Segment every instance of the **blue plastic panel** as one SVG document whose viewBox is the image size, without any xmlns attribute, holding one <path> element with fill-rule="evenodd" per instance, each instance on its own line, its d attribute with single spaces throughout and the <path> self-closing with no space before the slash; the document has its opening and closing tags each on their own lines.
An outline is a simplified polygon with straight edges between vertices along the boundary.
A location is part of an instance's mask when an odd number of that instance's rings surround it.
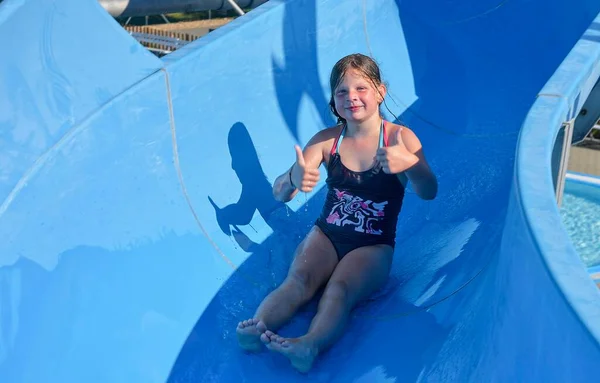
<svg viewBox="0 0 600 383">
<path fill-rule="evenodd" d="M 37 165 L 35 161 L 72 128 L 117 94 L 159 69 L 161 61 L 142 47 L 135 40 L 127 38 L 127 34 L 94 0 L 5 0 L 0 5 L 0 44 L 2 51 L 0 62 L 0 201 L 4 201 L 12 192 L 16 193 L 27 182 L 26 178 Z"/>
<path fill-rule="evenodd" d="M 512 161 L 518 130 L 534 97 L 554 68 L 531 66 L 538 54 L 558 66 L 560 62 L 560 44 L 550 53 L 540 51 L 534 40 L 527 40 L 517 59 L 524 62 L 516 68 L 513 62 L 519 35 L 507 35 L 505 30 L 491 30 L 486 42 L 495 47 L 494 55 L 480 57 L 482 37 L 468 31 L 481 31 L 488 22 L 504 23 L 502 16 L 525 29 L 531 20 L 513 8 L 498 7 L 495 19 L 475 12 L 468 22 L 448 23 L 448 12 L 412 2 L 402 2 L 396 12 L 382 12 L 380 7 L 395 7 L 395 2 L 365 4 L 298 1 L 272 5 L 248 19 L 243 37 L 235 33 L 239 25 L 233 23 L 166 59 L 172 84 L 175 119 L 189 149 L 181 148 L 182 168 L 188 182 L 194 186 L 197 210 L 215 217 L 210 234 L 236 262 L 245 261 L 201 317 L 177 361 L 169 381 L 177 382 L 196 371 L 228 381 L 257 381 L 271 375 L 290 382 L 297 378 L 276 357 L 264 365 L 234 352 L 235 338 L 222 339 L 221 335 L 229 333 L 240 318 L 249 317 L 267 291 L 283 279 L 290 254 L 289 234 L 297 244 L 322 204 L 322 190 L 291 202 L 287 208 L 273 203 L 269 188 L 256 185 L 265 177 L 272 181 L 294 161 L 293 143 L 304 144 L 316 130 L 332 123 L 323 114 L 321 88 L 328 96 L 327 81 L 330 68 L 340 56 L 355 51 L 373 54 L 380 64 L 392 96 L 388 103 L 393 113 L 419 133 L 441 181 L 439 200 L 426 203 L 409 194 L 400 224 L 399 247 L 391 279 L 379 304 L 368 305 L 358 316 L 395 319 L 442 302 L 478 275 L 487 265 L 495 276 L 494 266 L 500 251 L 512 175 Z M 366 331 L 361 321 L 348 332 L 362 338 L 358 341 L 351 335 L 326 356 L 311 377 L 317 381 L 331 379 L 330 370 L 339 381 L 352 381 L 373 369 L 373 360 L 353 359 L 354 354 L 366 355 L 381 340 L 382 330 Z M 392 376 L 408 377 L 418 362 L 394 346 L 376 355 L 380 363 L 388 352 L 395 356 L 382 369 Z M 210 61 L 221 51 L 227 51 L 228 61 L 241 62 L 252 55 L 252 65 L 228 67 L 217 76 L 209 75 Z M 563 56 L 580 35 L 569 35 L 548 25 L 543 33 L 564 44 Z M 474 326 L 474 331 L 497 333 L 491 313 L 481 312 L 491 327 L 466 323 L 467 318 L 456 319 L 446 326 Z M 489 376 L 495 363 L 512 356 L 508 353 L 497 360 L 489 359 L 477 372 L 467 368 L 455 373 L 467 379 L 471 374 Z M 286 330 L 288 335 L 302 334 L 315 310 L 313 306 Z M 396 344 L 411 338 L 411 319 L 396 326 L 407 330 L 399 332 Z M 482 338 L 477 350 L 459 357 L 476 360 L 490 339 Z M 546 314 L 565 305 L 557 294 L 557 301 L 539 308 Z M 532 373 L 517 364 L 506 376 Z M 573 14 L 570 22 L 591 21 L 589 16 Z M 548 277 L 534 251 L 531 262 L 538 262 L 542 279 Z M 506 285 L 487 287 L 501 298 Z M 509 329 L 506 336 L 517 343 L 521 334 Z M 357 25 L 367 29 L 368 36 L 357 38 Z M 217 174 L 221 177 L 199 187 L 210 174 Z M 249 282 L 247 277 L 260 275 L 261 286 Z M 228 149 L 231 161 L 218 161 L 223 151 Z M 284 30 L 282 36 L 268 32 L 273 25 Z M 208 118 L 197 119 L 198 108 L 207 110 Z M 456 364 L 448 360 L 436 362 L 446 369 Z M 535 372 L 534 376 L 551 378 L 553 372 Z M 229 362 L 240 366 L 240 370 L 224 369 Z M 432 339 L 448 336 L 448 331 L 440 330 Z M 432 321 L 430 331 L 443 325 Z M 217 100 L 221 100 L 218 108 L 209 107 Z M 540 333 L 530 339 L 539 343 Z M 397 362 L 399 353 L 407 364 Z M 365 12 L 366 26 L 359 18 Z M 508 237 L 516 235 L 511 225 Z M 444 67 L 430 64 L 444 61 Z M 493 101 L 481 95 L 491 93 Z M 576 341 L 588 341 L 586 334 Z M 338 17 L 348 22 L 337 24 Z M 240 165 L 243 157 L 250 163 Z M 204 140 L 208 134 L 216 140 Z M 367 344 L 361 353 L 359 344 Z M 318 45 L 309 37 L 315 35 Z"/>
<path fill-rule="evenodd" d="M 34 154 L 9 140 L 7 150 L 33 159 L 14 176 L 25 180 L 0 209 L 0 382 L 216 382 L 565 381 L 590 381 L 600 360 L 597 309 L 600 297 L 560 228 L 550 174 L 550 151 L 558 125 L 581 105 L 596 79 L 596 42 L 587 27 L 597 28 L 600 4 L 591 0 L 574 5 L 556 1 L 404 1 L 274 0 L 161 60 L 151 57 L 92 1 L 60 0 L 42 13 L 65 16 L 59 28 L 74 30 L 82 7 L 103 23 L 85 31 L 106 44 L 102 50 L 84 43 L 86 50 L 63 38 L 52 45 L 69 60 L 64 82 L 80 84 L 80 95 L 61 104 L 71 106 L 124 73 L 122 81 L 81 115 Z M 441 185 L 436 201 L 421 201 L 409 190 L 399 224 L 398 246 L 390 282 L 355 311 L 345 337 L 304 376 L 297 374 L 283 358 L 267 353 L 246 356 L 235 344 L 235 325 L 252 314 L 260 300 L 284 278 L 294 249 L 312 224 L 322 205 L 324 186 L 287 204 L 275 202 L 271 190 L 272 181 L 294 161 L 293 144 L 305 144 L 314 133 L 333 122 L 327 106 L 329 69 L 341 56 L 355 51 L 374 55 L 390 90 L 385 117 L 406 123 L 419 135 Z M 18 29 L 27 17 L 20 7 L 50 7 L 39 1 L 7 0 L 0 7 L 0 31 Z M 0 100 L 13 100 L 11 95 L 33 81 L 50 81 L 52 73 L 29 72 L 9 88 L 0 88 Z M 312 301 L 282 333 L 296 336 L 305 330 L 317 307 Z M 11 103 L 13 131 L 24 129 L 32 107 Z M 55 99 L 43 96 L 31 105 L 50 107 Z M 41 45 L 47 35 L 40 29 L 31 41 Z M 86 67 L 71 60 L 79 56 L 92 58 Z M 0 67 L 20 63 L 18 54 Z M 48 60 L 51 52 L 41 50 L 38 57 Z"/>
<path fill-rule="evenodd" d="M 594 86 L 590 92 L 580 112 L 577 116 L 573 129 L 573 134 L 572 141 L 574 145 L 584 140 L 589 133 L 600 118 L 600 80 Z M 600 27 L 598 30 L 593 32 L 597 35 L 593 37 L 591 32 L 589 38 L 596 37 L 599 42 L 600 40 Z"/>
<path fill-rule="evenodd" d="M 549 284 L 561 292 L 574 315 L 565 315 L 558 318 L 563 324 L 563 328 L 580 328 L 584 332 L 589 334 L 591 344 L 582 344 L 579 348 L 594 348 L 593 356 L 600 351 L 599 341 L 600 337 L 600 293 L 589 278 L 562 225 L 557 205 L 548 190 L 552 187 L 551 171 L 544 165 L 550 161 L 555 140 L 561 124 L 577 115 L 585 100 L 600 77 L 600 39 L 596 38 L 600 23 L 599 14 L 542 90 L 527 116 L 522 129 L 517 153 L 516 172 L 516 181 L 513 185 L 515 195 L 511 202 L 515 207 L 508 217 L 519 221 L 512 226 L 516 229 L 521 225 L 528 228 L 523 240 L 531 241 L 531 251 L 538 252 L 550 276 Z M 598 364 L 598 359 L 592 359 L 584 370 Z M 583 352 L 579 357 L 589 355 L 589 352 Z M 515 246 L 513 239 L 510 246 Z"/>
<path fill-rule="evenodd" d="M 197 291 L 218 289 L 221 283 L 214 275 L 227 267 L 201 235 L 181 192 L 176 172 L 172 164 L 172 145 L 164 74 L 157 74 L 117 98 L 95 113 L 55 147 L 34 177 L 3 213 L 0 222 L 0 238 L 9 239 L 0 242 L 0 308 L 0 375 L 2 382 L 105 382 L 162 381 L 171 368 L 173 355 L 180 347 L 209 295 L 199 295 Z"/>
</svg>

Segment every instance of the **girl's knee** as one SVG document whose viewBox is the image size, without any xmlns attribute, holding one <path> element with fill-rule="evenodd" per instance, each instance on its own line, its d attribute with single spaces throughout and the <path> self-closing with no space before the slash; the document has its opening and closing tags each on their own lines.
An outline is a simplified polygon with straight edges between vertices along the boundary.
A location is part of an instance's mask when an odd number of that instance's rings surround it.
<svg viewBox="0 0 600 383">
<path fill-rule="evenodd" d="M 350 293 L 350 289 L 348 285 L 345 281 L 339 280 L 333 280 L 328 284 L 324 293 L 323 298 L 330 300 L 333 300 L 345 302 L 349 302 L 351 294 Z"/>
<path fill-rule="evenodd" d="M 300 294 L 301 297 L 305 300 L 310 299 L 316 290 L 314 286 L 314 278 L 312 278 L 309 272 L 301 270 L 297 270 L 290 273 L 287 279 L 287 284 Z"/>
</svg>

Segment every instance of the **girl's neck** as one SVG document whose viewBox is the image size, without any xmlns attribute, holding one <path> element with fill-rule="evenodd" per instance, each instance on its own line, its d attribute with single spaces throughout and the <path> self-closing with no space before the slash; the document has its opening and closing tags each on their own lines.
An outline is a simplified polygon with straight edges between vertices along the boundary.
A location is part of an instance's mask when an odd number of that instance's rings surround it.
<svg viewBox="0 0 600 383">
<path fill-rule="evenodd" d="M 379 134 L 380 129 L 382 122 L 382 118 L 378 113 L 368 119 L 362 122 L 346 121 L 347 129 L 347 135 L 353 137 L 365 137 Z"/>
</svg>

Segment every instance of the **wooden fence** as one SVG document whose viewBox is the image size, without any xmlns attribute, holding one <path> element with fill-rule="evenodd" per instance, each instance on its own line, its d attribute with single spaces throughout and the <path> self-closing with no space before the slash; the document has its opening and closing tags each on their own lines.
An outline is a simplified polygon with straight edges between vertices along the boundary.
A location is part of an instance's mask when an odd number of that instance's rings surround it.
<svg viewBox="0 0 600 383">
<path fill-rule="evenodd" d="M 123 27 L 144 46 L 150 50 L 163 54 L 167 54 L 182 47 L 198 38 L 197 36 L 182 32 L 157 29 L 149 26 L 142 26 L 128 25 Z"/>
</svg>

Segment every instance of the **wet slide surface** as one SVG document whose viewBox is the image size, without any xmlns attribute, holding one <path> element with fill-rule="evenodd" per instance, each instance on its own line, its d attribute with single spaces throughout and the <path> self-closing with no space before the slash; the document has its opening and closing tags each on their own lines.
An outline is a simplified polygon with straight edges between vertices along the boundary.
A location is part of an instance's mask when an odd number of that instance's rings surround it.
<svg viewBox="0 0 600 383">
<path fill-rule="evenodd" d="M 584 40 L 586 52 L 597 50 L 600 5 L 590 0 L 568 5 L 558 1 L 484 0 L 463 2 L 410 0 L 398 1 L 272 0 L 231 23 L 160 60 L 143 49 L 94 0 L 4 0 L 0 6 L 0 41 L 12 54 L 0 63 L 0 376 L 2 382 L 292 382 L 589 381 L 599 361 L 598 293 L 556 224 L 539 230 L 527 203 L 552 199 L 550 156 L 533 145 L 521 151 L 533 136 L 552 142 L 561 121 L 572 117 L 599 71 L 583 53 L 576 75 L 548 85 L 575 45 Z M 390 91 L 384 117 L 411 127 L 419 136 L 441 186 L 436 200 L 423 202 L 409 188 L 398 225 L 397 248 L 390 280 L 382 290 L 355 310 L 344 338 L 322 357 L 306 377 L 295 372 L 283 357 L 269 353 L 246 355 L 236 346 L 235 325 L 251 316 L 263 297 L 283 280 L 294 251 L 315 220 L 323 204 L 325 169 L 318 189 L 283 205 L 272 198 L 271 184 L 295 159 L 293 144 L 305 144 L 315 132 L 335 122 L 328 109 L 330 69 L 340 57 L 356 51 L 375 57 Z M 293 337 L 305 331 L 316 310 L 316 300 L 303 309 L 280 334 Z M 535 211 L 558 220 L 551 202 Z M 563 258 L 547 257 L 548 244 L 562 250 Z M 550 121 L 531 114 L 545 105 Z M 545 182 L 527 182 L 539 173 Z M 539 96 L 545 88 L 552 97 Z M 544 127 L 542 134 L 530 126 Z"/>
</svg>

